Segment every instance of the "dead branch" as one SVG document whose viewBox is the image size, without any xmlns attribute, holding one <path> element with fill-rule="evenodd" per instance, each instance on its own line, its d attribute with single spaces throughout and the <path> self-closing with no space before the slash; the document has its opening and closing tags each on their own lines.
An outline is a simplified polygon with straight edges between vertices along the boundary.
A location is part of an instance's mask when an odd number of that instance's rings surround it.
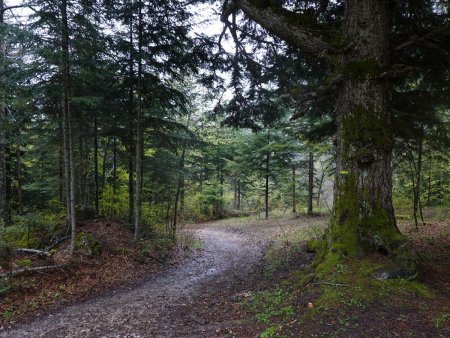
<svg viewBox="0 0 450 338">
<path fill-rule="evenodd" d="M 59 269 L 64 269 L 66 265 L 53 265 L 51 266 L 46 266 L 30 268 L 26 268 L 13 271 L 8 273 L 0 274 L 0 278 L 10 277 L 14 277 L 25 273 L 32 272 L 30 273 L 37 272 L 42 272 L 54 270 Z"/>
<path fill-rule="evenodd" d="M 23 248 L 19 248 L 15 250 L 18 253 L 30 254 L 40 256 L 46 258 L 50 258 L 51 256 L 50 252 L 34 249 Z"/>
</svg>

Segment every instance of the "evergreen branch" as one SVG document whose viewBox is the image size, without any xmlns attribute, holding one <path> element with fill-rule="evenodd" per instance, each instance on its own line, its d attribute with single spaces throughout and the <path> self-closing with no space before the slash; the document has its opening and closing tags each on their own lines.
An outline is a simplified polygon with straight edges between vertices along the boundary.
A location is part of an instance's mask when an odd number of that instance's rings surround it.
<svg viewBox="0 0 450 338">
<path fill-rule="evenodd" d="M 427 40 L 450 29 L 450 24 L 448 24 L 444 26 L 430 32 L 423 36 L 414 36 L 412 37 L 407 41 L 401 44 L 394 48 L 395 51 L 398 51 L 408 47 L 412 45 L 427 41 Z"/>
</svg>

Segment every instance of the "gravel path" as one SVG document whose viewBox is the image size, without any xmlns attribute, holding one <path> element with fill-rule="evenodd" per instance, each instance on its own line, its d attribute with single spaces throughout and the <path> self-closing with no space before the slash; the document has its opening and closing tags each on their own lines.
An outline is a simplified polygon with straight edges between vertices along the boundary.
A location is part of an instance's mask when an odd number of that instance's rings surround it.
<svg viewBox="0 0 450 338">
<path fill-rule="evenodd" d="M 0 333 L 0 337 L 109 337 L 197 337 L 210 336 L 210 332 L 219 332 L 226 323 L 206 321 L 201 317 L 222 293 L 235 294 L 246 291 L 245 286 L 262 254 L 263 245 L 243 234 L 228 231 L 224 229 L 205 228 L 195 231 L 205 244 L 205 250 L 199 257 L 181 266 L 175 267 L 140 284 L 126 289 L 115 290 L 107 294 L 66 308 L 57 313 L 48 315 L 28 323 L 17 326 L 10 331 Z"/>
</svg>

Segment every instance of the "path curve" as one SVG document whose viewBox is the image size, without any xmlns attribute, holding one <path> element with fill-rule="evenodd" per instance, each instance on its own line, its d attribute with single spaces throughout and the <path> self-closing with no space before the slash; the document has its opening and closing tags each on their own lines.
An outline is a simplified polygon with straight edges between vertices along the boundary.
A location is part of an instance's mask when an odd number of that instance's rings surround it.
<svg viewBox="0 0 450 338">
<path fill-rule="evenodd" d="M 240 291 L 240 285 L 252 272 L 262 253 L 262 245 L 244 235 L 223 229 L 206 228 L 195 231 L 206 245 L 203 254 L 187 263 L 150 278 L 142 283 L 124 290 L 115 290 L 108 294 L 62 309 L 58 312 L 18 326 L 9 331 L 0 333 L 0 337 L 34 337 L 136 337 L 193 337 L 202 336 L 200 327 L 206 323 L 192 315 L 200 306 L 209 306 L 198 300 L 208 292 L 212 298 L 224 288 L 232 288 L 236 291 Z"/>
</svg>

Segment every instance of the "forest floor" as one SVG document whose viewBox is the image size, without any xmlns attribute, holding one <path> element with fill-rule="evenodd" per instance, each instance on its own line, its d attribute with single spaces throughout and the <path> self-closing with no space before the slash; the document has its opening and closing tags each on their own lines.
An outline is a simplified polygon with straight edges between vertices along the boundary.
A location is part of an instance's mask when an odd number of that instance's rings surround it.
<svg viewBox="0 0 450 338">
<path fill-rule="evenodd" d="M 314 254 L 308 253 L 306 241 L 319 236 L 327 221 L 325 216 L 311 217 L 276 217 L 266 220 L 252 218 L 239 218 L 193 225 L 187 231 L 202 240 L 202 249 L 187 259 L 185 253 L 178 253 L 181 258 L 172 258 L 172 267 L 147 264 L 155 267 L 146 272 L 136 273 L 137 282 L 118 288 L 126 280 L 114 280 L 107 291 L 95 290 L 85 293 L 87 298 L 73 302 L 69 296 L 65 304 L 60 299 L 50 311 L 45 306 L 44 314 L 28 316 L 18 322 L 4 321 L 0 337 L 258 337 L 286 336 L 299 337 L 450 337 L 450 261 L 450 225 L 448 221 L 434 221 L 420 226 L 418 231 L 412 228 L 409 220 L 400 218 L 401 229 L 411 238 L 421 258 L 421 273 L 417 280 L 373 281 L 373 277 L 362 274 L 359 264 L 350 261 L 336 267 L 336 276 L 344 278 L 345 283 L 319 282 L 312 277 Z M 98 271 L 92 278 L 108 279 L 111 269 L 123 269 L 124 263 Z M 123 273 L 131 274 L 134 267 L 130 265 Z M 99 288 L 104 288 L 103 282 L 98 282 Z M 49 279 L 53 274 L 39 277 Z"/>
</svg>

